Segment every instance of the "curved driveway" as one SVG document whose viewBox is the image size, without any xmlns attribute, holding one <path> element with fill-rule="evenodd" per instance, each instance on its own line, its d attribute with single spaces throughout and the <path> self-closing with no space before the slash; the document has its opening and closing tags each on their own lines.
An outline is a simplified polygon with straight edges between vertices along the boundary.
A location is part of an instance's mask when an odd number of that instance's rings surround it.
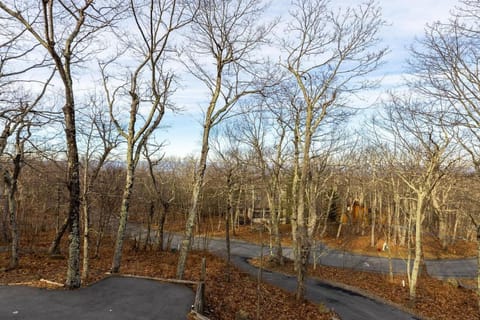
<svg viewBox="0 0 480 320">
<path fill-rule="evenodd" d="M 337 312 L 343 320 L 366 320 L 379 319 L 398 320 L 417 319 L 416 317 L 391 306 L 385 304 L 351 291 L 336 287 L 330 285 L 314 279 L 309 279 L 306 284 L 307 290 L 307 298 L 312 301 L 317 303 L 321 302 Z M 246 260 L 252 257 L 258 257 L 262 251 L 261 247 L 255 244 L 232 240 L 231 247 L 232 262 L 238 267 L 244 271 L 256 276 L 259 270 L 251 265 Z M 264 271 L 263 276 L 264 280 L 276 286 L 292 292 L 296 290 L 296 278 L 294 277 L 272 272 Z M 226 251 L 225 246 L 225 241 L 220 239 L 210 239 L 196 238 L 194 242 L 194 247 L 198 249 L 207 249 L 212 252 L 220 255 L 224 255 Z M 179 244 L 180 237 L 175 235 L 171 244 L 175 246 Z M 268 255 L 268 248 L 264 248 L 264 253 Z"/>
</svg>

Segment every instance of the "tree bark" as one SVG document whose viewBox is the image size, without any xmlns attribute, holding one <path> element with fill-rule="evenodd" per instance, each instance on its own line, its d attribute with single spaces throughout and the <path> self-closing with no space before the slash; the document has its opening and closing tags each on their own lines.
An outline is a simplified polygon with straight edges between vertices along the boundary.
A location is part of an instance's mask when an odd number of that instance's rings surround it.
<svg viewBox="0 0 480 320">
<path fill-rule="evenodd" d="M 178 279 L 183 279 L 183 277 L 185 270 L 187 256 L 190 249 L 193 236 L 193 229 L 195 225 L 195 219 L 197 215 L 198 205 L 200 194 L 202 187 L 203 183 L 204 173 L 198 173 L 196 177 L 193 189 L 192 196 L 192 203 L 187 218 L 184 236 L 181 243 L 178 265 L 177 266 L 177 275 L 176 273 Z M 201 171 L 205 171 L 206 164 L 206 160 Z"/>
<path fill-rule="evenodd" d="M 155 206 L 154 201 L 150 201 L 149 212 L 147 218 L 147 225 L 146 236 L 144 246 L 144 250 L 147 250 L 150 244 L 151 240 L 151 233 L 152 223 L 155 211 Z"/>
<path fill-rule="evenodd" d="M 160 212 L 158 224 L 158 240 L 157 245 L 159 250 L 163 251 L 164 249 L 164 228 L 167 212 L 168 214 L 169 206 L 169 202 L 162 202 L 163 210 Z"/>
<path fill-rule="evenodd" d="M 69 192 L 69 209 L 68 214 L 70 223 L 69 244 L 69 252 L 66 285 L 69 289 L 79 288 L 81 284 L 80 269 L 80 186 L 79 163 L 78 151 L 76 137 L 76 127 L 74 101 L 73 87 L 70 70 L 70 61 L 64 63 L 65 69 L 65 86 L 66 102 L 63 109 L 65 121 L 65 129 L 67 144 L 67 185 Z"/>
<path fill-rule="evenodd" d="M 228 198 L 227 203 L 227 211 L 225 215 L 225 235 L 227 255 L 226 267 L 227 271 L 227 282 L 230 282 L 230 274 L 231 254 L 230 231 L 230 219 L 233 215 L 233 188 L 232 173 L 230 172 L 227 177 Z"/>
<path fill-rule="evenodd" d="M 415 256 L 412 270 L 411 275 L 409 295 L 411 303 L 415 303 L 417 282 L 420 268 L 420 264 L 422 259 L 422 236 L 423 206 L 425 198 L 425 194 L 423 192 L 419 192 L 417 198 L 417 204 L 415 214 Z"/>
<path fill-rule="evenodd" d="M 84 195 L 84 199 L 83 214 L 84 221 L 83 222 L 84 226 L 83 235 L 83 264 L 81 280 L 84 282 L 88 280 L 89 274 L 89 261 L 90 239 L 90 213 L 89 200 L 87 195 Z"/>
<path fill-rule="evenodd" d="M 480 311 L 480 224 L 478 224 L 476 225 L 477 233 L 477 238 L 476 236 L 477 244 L 477 286 L 478 306 Z"/>
<path fill-rule="evenodd" d="M 209 148 L 209 135 L 212 124 L 210 120 L 211 115 L 207 114 L 206 120 L 205 122 L 202 143 L 201 155 L 199 163 L 199 167 L 194 179 L 194 184 L 192 194 L 191 206 L 187 218 L 184 236 L 181 243 L 176 275 L 178 279 L 183 279 L 188 253 L 190 249 L 193 236 L 193 229 L 195 225 L 195 220 L 198 208 L 200 195 L 203 187 L 203 181 L 204 179 Z M 211 112 L 213 112 L 213 107 L 218 97 L 218 93 L 217 96 L 212 98 L 211 107 Z"/>
<path fill-rule="evenodd" d="M 70 216 L 67 216 L 56 234 L 49 248 L 48 254 L 52 255 L 56 255 L 60 254 L 60 241 L 70 224 Z"/>
<path fill-rule="evenodd" d="M 126 229 L 128 220 L 128 216 L 130 203 L 130 199 L 133 187 L 134 181 L 134 167 L 132 151 L 133 150 L 129 150 L 130 156 L 127 155 L 127 175 L 126 173 L 124 192 L 123 192 L 121 209 L 119 223 L 115 245 L 114 253 L 111 270 L 112 273 L 119 273 L 121 262 L 123 247 L 123 243 L 125 239 Z"/>
</svg>

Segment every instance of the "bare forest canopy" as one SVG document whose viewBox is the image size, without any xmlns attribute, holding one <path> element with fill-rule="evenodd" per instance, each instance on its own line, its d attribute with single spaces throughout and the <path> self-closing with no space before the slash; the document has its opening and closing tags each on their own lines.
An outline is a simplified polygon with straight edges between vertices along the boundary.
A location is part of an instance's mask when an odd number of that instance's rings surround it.
<svg viewBox="0 0 480 320">
<path fill-rule="evenodd" d="M 165 219 L 183 218 L 186 234 L 181 246 L 177 277 L 182 278 L 190 239 L 196 225 L 216 215 L 234 223 L 264 222 L 268 227 L 275 254 L 281 261 L 280 224 L 290 224 L 299 282 L 297 298 L 304 297 L 303 283 L 313 239 L 329 232 L 340 238 L 346 234 L 370 234 L 372 247 L 380 240 L 412 248 L 411 299 L 415 298 L 415 283 L 422 255 L 421 242 L 424 233 L 437 238 L 444 249 L 460 240 L 476 240 L 479 221 L 478 201 L 480 192 L 480 117 L 478 60 L 480 8 L 479 1 L 462 0 L 449 19 L 427 25 L 424 34 L 412 43 L 404 79 L 394 89 L 384 93 L 379 69 L 389 58 L 387 45 L 379 37 L 387 23 L 376 0 L 344 7 L 327 0 L 294 0 L 275 17 L 269 3 L 260 0 L 62 1 L 26 1 L 0 0 L 0 168 L 2 175 L 0 238 L 12 244 L 11 268 L 18 266 L 18 236 L 32 235 L 31 230 L 52 230 L 70 232 L 67 285 L 72 288 L 80 286 L 80 264 L 88 278 L 88 259 L 105 232 L 116 238 L 112 272 L 120 270 L 123 242 L 130 219 L 163 226 Z M 183 111 L 197 114 L 203 131 L 198 140 L 199 155 L 177 157 L 165 153 L 165 136 L 175 145 L 175 137 L 168 137 L 165 118 L 173 119 Z M 188 111 L 182 109 L 178 92 L 188 93 Z M 371 108 L 363 111 L 367 99 Z"/>
</svg>

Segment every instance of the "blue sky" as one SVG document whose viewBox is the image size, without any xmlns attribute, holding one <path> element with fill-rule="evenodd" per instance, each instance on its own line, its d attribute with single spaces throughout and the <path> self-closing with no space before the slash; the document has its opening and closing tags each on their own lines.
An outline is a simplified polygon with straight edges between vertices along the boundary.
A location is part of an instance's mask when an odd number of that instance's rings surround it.
<svg viewBox="0 0 480 320">
<path fill-rule="evenodd" d="M 373 94 L 377 95 L 388 88 L 392 88 L 401 81 L 405 65 L 405 61 L 408 57 L 408 48 L 413 42 L 416 37 L 421 37 L 424 30 L 425 24 L 440 20 L 445 21 L 449 16 L 449 12 L 460 2 L 457 0 L 379 0 L 378 2 L 382 8 L 383 16 L 388 25 L 383 30 L 381 35 L 384 45 L 389 47 L 390 51 L 385 60 L 385 64 L 375 74 L 383 78 L 382 87 Z M 203 88 L 192 79 L 187 82 L 182 83 L 183 88 L 177 91 L 176 101 L 179 106 L 186 108 L 182 114 L 166 114 L 163 124 L 168 127 L 162 130 L 158 137 L 167 141 L 165 152 L 169 155 L 175 156 L 198 155 L 201 137 L 202 105 L 207 100 Z M 286 12 L 290 0 L 274 0 L 272 4 L 272 14 Z M 360 0 L 343 0 L 341 5 L 358 4 L 364 2 Z"/>
</svg>

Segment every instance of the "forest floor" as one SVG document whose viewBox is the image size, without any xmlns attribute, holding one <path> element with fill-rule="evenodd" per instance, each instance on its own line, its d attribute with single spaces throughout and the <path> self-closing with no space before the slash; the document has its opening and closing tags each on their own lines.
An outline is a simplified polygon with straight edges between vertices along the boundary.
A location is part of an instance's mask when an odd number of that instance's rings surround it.
<svg viewBox="0 0 480 320">
<path fill-rule="evenodd" d="M 399 275 L 389 280 L 389 275 L 323 266 L 309 267 L 309 275 L 318 279 L 350 288 L 368 296 L 397 305 L 423 317 L 429 319 L 480 319 L 480 314 L 478 306 L 478 298 L 475 291 L 460 286 L 458 281 L 453 279 L 442 281 L 428 276 L 423 268 L 417 287 L 417 300 L 413 306 L 409 299 L 408 278 L 404 275 Z M 430 259 L 455 259 L 476 256 L 476 243 L 460 240 L 446 249 L 442 248 L 438 240 L 431 236 L 426 236 L 423 246 L 425 258 Z M 324 237 L 320 241 L 326 243 L 329 247 L 344 251 L 374 256 L 387 257 L 389 253 L 380 251 L 375 247 L 371 247 L 370 236 L 343 236 L 338 239 L 333 236 Z M 268 233 L 263 227 L 245 225 L 237 228 L 232 238 L 260 244 L 268 245 Z M 210 224 L 216 228 L 196 230 L 198 235 L 224 237 L 222 221 Z M 264 268 L 288 274 L 293 274 L 293 263 L 287 260 L 285 266 L 280 266 L 267 262 L 262 263 Z M 283 246 L 291 246 L 290 225 L 282 225 L 281 229 Z M 407 249 L 400 246 L 390 246 L 392 257 L 406 258 Z M 471 279 L 461 279 L 462 284 L 475 285 L 475 281 Z M 177 227 L 178 222 L 174 224 L 170 224 L 169 229 L 174 231 L 182 226 Z M 258 260 L 251 262 L 257 266 L 260 264 Z M 330 234 L 335 234 L 332 229 Z"/>
<path fill-rule="evenodd" d="M 227 277 L 228 272 L 224 260 L 207 252 L 194 252 L 189 255 L 184 279 L 196 281 L 200 280 L 201 261 L 202 257 L 207 257 L 206 292 L 206 315 L 211 319 L 232 319 L 241 314 L 246 319 L 334 319 L 339 317 L 335 314 L 322 305 L 317 305 L 307 301 L 296 302 L 292 294 L 263 282 L 260 286 L 256 279 L 245 273 L 235 268 L 230 268 L 230 282 Z M 0 271 L 0 285 L 19 284 L 61 290 L 61 286 L 54 283 L 61 284 L 65 282 L 66 272 L 66 258 L 60 255 L 53 258 L 47 254 L 48 246 L 53 238 L 53 234 L 40 234 L 35 237 L 35 246 L 23 242 L 20 260 L 20 265 L 17 269 Z M 178 256 L 176 252 L 159 251 L 151 248 L 138 248 L 134 241 L 127 241 L 124 250 L 121 269 L 121 274 L 163 278 L 174 278 Z M 110 267 L 113 254 L 113 240 L 105 239 L 98 257 L 91 260 L 89 280 L 82 285 L 89 285 L 106 277 Z M 0 266 L 8 266 L 9 252 L 5 250 L 0 253 Z M 66 255 L 67 250 L 64 238 L 62 252 Z"/>
<path fill-rule="evenodd" d="M 322 305 L 316 305 L 306 301 L 298 303 L 294 300 L 293 295 L 273 286 L 263 283 L 259 286 L 255 278 L 234 268 L 231 269 L 230 283 L 227 279 L 227 270 L 224 260 L 207 252 L 192 252 L 189 257 L 185 279 L 197 281 L 200 276 L 201 257 L 207 257 L 206 308 L 208 316 L 212 319 L 234 319 L 237 314 L 248 314 L 250 319 L 331 319 L 338 316 L 330 312 Z M 477 297 L 474 291 L 460 287 L 456 281 L 442 281 L 431 278 L 423 271 L 418 284 L 418 297 L 413 307 L 408 298 L 408 282 L 405 276 L 397 276 L 392 280 L 386 275 L 332 267 L 318 266 L 309 270 L 309 275 L 325 281 L 344 286 L 360 293 L 401 306 L 425 318 L 436 319 L 480 319 L 477 303 Z M 27 237 L 21 245 L 20 267 L 14 270 L 0 272 L 0 284 L 20 283 L 28 285 L 53 288 L 53 282 L 64 283 L 66 274 L 66 261 L 64 256 L 50 257 L 46 251 L 54 235 L 45 233 Z M 140 250 L 135 241 L 126 241 L 120 273 L 163 278 L 174 278 L 176 264 L 178 257 L 176 252 L 162 252 L 149 248 Z M 98 258 L 91 259 L 91 275 L 86 285 L 104 278 L 110 267 L 113 251 L 113 239 L 105 239 Z M 345 237 L 339 240 L 332 238 L 326 240 L 328 245 L 343 250 L 376 255 L 380 253 L 371 247 L 367 237 L 353 237 L 349 239 Z M 241 226 L 236 232 L 236 238 L 252 242 L 268 244 L 268 233 L 262 227 Z M 467 243 L 459 243 L 457 247 L 450 247 L 447 256 L 451 258 L 458 258 L 461 250 L 463 256 L 473 255 L 472 245 Z M 445 253 L 434 241 L 426 240 L 424 248 L 433 257 L 445 257 Z M 263 267 L 285 273 L 292 274 L 292 262 L 288 260 L 285 266 L 279 267 L 264 260 Z M 215 231 L 198 229 L 197 235 L 224 237 L 220 221 Z M 281 226 L 284 245 L 291 245 L 290 226 Z M 9 251 L 0 251 L 0 267 L 8 265 Z M 178 219 L 174 225 L 170 224 L 167 229 L 171 231 L 181 231 L 182 224 Z M 62 245 L 62 252 L 66 255 L 66 238 Z M 47 284 L 42 278 L 52 282 Z M 259 260 L 251 263 L 259 264 Z"/>
</svg>

